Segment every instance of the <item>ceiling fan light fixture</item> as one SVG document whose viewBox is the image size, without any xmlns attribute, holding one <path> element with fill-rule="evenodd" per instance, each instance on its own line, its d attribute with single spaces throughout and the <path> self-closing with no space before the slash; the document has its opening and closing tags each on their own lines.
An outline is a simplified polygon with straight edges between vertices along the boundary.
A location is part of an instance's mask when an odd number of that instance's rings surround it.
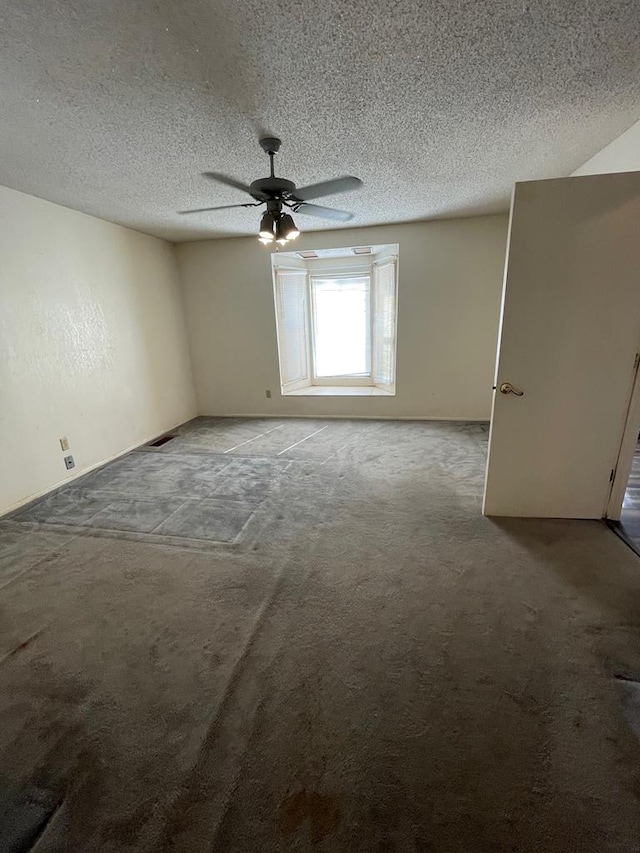
<svg viewBox="0 0 640 853">
<path fill-rule="evenodd" d="M 300 233 L 293 221 L 292 217 L 288 214 L 283 214 L 276 220 L 275 231 L 275 235 L 276 241 L 282 245 L 288 241 L 296 238 Z"/>
<path fill-rule="evenodd" d="M 263 214 L 260 225 L 259 238 L 262 242 L 268 243 L 274 240 L 274 228 L 275 222 L 273 214 L 269 211 L 267 211 Z"/>
<path fill-rule="evenodd" d="M 284 214 L 277 223 L 282 233 L 285 240 L 292 240 L 298 237 L 300 233 L 290 214 Z"/>
</svg>

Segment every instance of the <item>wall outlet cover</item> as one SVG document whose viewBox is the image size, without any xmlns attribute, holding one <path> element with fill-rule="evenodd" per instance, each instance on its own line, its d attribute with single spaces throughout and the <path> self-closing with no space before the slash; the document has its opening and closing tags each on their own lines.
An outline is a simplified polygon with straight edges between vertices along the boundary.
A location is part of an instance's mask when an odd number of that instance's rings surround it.
<svg viewBox="0 0 640 853">
<path fill-rule="evenodd" d="M 272 394 L 270 389 L 267 389 L 265 392 L 266 399 L 267 398 L 271 398 Z"/>
<path fill-rule="evenodd" d="M 68 470 L 73 468 L 75 467 L 75 463 L 72 455 L 69 455 L 64 457 L 64 459 L 65 465 Z"/>
</svg>

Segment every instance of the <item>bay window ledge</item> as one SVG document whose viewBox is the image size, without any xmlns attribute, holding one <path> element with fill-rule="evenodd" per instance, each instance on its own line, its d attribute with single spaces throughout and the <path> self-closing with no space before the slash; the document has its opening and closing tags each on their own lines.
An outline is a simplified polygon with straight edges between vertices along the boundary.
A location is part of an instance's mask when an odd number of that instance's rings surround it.
<svg viewBox="0 0 640 853">
<path fill-rule="evenodd" d="M 309 386 L 290 391 L 283 391 L 283 396 L 395 396 L 395 392 L 374 386 L 344 386 Z"/>
</svg>

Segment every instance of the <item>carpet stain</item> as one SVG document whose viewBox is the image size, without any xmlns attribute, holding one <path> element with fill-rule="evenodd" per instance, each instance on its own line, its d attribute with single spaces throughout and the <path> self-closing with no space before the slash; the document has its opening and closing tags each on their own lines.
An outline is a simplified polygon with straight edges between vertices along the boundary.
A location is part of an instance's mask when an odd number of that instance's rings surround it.
<svg viewBox="0 0 640 853">
<path fill-rule="evenodd" d="M 320 841 L 337 827 L 340 821 L 340 811 L 337 797 L 303 789 L 285 797 L 281 804 L 280 813 L 280 831 L 283 836 L 292 835 L 307 819 L 310 823 L 310 831 L 312 844 Z"/>
<path fill-rule="evenodd" d="M 17 653 L 25 649 L 43 632 L 44 628 L 41 628 L 32 634 L 23 641 L 0 658 L 0 663 L 3 663 Z"/>
</svg>

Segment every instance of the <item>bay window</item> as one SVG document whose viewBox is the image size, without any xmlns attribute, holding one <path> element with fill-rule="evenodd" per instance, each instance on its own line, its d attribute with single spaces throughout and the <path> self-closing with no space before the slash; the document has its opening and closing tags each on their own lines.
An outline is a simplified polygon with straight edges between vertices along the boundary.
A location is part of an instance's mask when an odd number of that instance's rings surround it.
<svg viewBox="0 0 640 853">
<path fill-rule="evenodd" d="M 322 258 L 319 250 L 317 259 L 302 258 L 293 253 L 274 254 L 274 289 L 282 394 L 349 393 L 358 394 L 395 394 L 395 369 L 397 294 L 397 246 L 372 248 L 370 257 L 352 256 Z"/>
</svg>

